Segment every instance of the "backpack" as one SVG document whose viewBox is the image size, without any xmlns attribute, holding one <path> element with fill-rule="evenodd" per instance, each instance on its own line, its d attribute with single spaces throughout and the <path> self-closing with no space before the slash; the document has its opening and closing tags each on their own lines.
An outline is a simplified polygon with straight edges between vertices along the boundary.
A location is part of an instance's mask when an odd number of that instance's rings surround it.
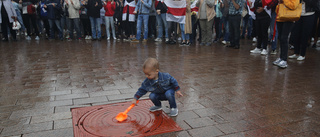
<svg viewBox="0 0 320 137">
<path fill-rule="evenodd" d="M 36 12 L 36 10 L 33 4 L 31 4 L 27 6 L 27 12 L 29 15 L 37 13 Z"/>
</svg>

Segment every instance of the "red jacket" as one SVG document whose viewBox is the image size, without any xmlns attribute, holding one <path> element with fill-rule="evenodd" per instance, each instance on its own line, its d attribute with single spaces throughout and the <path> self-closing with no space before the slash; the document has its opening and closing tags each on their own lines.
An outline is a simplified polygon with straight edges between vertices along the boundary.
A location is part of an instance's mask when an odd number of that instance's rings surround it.
<svg viewBox="0 0 320 137">
<path fill-rule="evenodd" d="M 115 1 L 112 5 L 111 2 L 112 1 L 108 1 L 106 5 L 104 5 L 105 12 L 105 16 L 113 16 L 114 14 L 114 13 L 116 6 Z"/>
</svg>

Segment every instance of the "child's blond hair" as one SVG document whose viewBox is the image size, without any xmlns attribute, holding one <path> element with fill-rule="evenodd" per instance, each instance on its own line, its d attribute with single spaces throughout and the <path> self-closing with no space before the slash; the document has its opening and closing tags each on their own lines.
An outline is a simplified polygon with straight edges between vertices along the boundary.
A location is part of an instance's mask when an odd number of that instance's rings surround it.
<svg viewBox="0 0 320 137">
<path fill-rule="evenodd" d="M 143 69 L 147 68 L 145 67 L 150 67 L 154 69 L 154 70 L 158 70 L 159 68 L 159 63 L 157 59 L 153 58 L 150 58 L 146 59 L 143 65 Z"/>
</svg>

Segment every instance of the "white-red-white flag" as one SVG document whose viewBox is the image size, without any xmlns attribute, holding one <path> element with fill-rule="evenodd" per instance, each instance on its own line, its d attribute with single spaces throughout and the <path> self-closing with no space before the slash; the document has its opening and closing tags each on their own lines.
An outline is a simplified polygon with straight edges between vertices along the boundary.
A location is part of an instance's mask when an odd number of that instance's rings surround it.
<svg viewBox="0 0 320 137">
<path fill-rule="evenodd" d="M 199 0 L 195 0 L 190 6 L 191 10 L 192 13 L 193 11 L 197 13 L 198 13 L 199 8 L 196 6 L 196 4 L 198 1 Z"/>
<path fill-rule="evenodd" d="M 129 3 L 130 2 L 126 2 L 128 1 L 126 0 L 124 4 L 122 19 L 122 20 L 126 20 L 127 16 L 127 11 L 129 7 L 129 20 L 130 22 L 134 22 L 135 20 L 135 14 L 133 13 L 135 9 L 136 5 L 134 0 Z"/>
<path fill-rule="evenodd" d="M 186 0 L 164 0 L 164 2 L 166 5 L 168 9 L 167 11 L 166 18 L 167 21 L 171 21 L 176 22 L 181 24 L 185 24 L 186 5 Z"/>
</svg>

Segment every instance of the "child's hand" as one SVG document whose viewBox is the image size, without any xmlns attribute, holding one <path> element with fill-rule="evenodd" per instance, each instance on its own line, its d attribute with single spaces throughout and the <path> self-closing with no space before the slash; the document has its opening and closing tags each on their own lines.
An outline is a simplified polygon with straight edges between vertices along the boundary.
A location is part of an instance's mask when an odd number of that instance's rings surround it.
<svg viewBox="0 0 320 137">
<path fill-rule="evenodd" d="M 176 92 L 178 95 L 178 97 L 182 97 L 183 95 L 180 90 Z"/>
<path fill-rule="evenodd" d="M 131 103 L 136 105 L 137 104 L 137 100 L 135 99 L 134 99 L 131 101 L 133 102 Z"/>
</svg>

